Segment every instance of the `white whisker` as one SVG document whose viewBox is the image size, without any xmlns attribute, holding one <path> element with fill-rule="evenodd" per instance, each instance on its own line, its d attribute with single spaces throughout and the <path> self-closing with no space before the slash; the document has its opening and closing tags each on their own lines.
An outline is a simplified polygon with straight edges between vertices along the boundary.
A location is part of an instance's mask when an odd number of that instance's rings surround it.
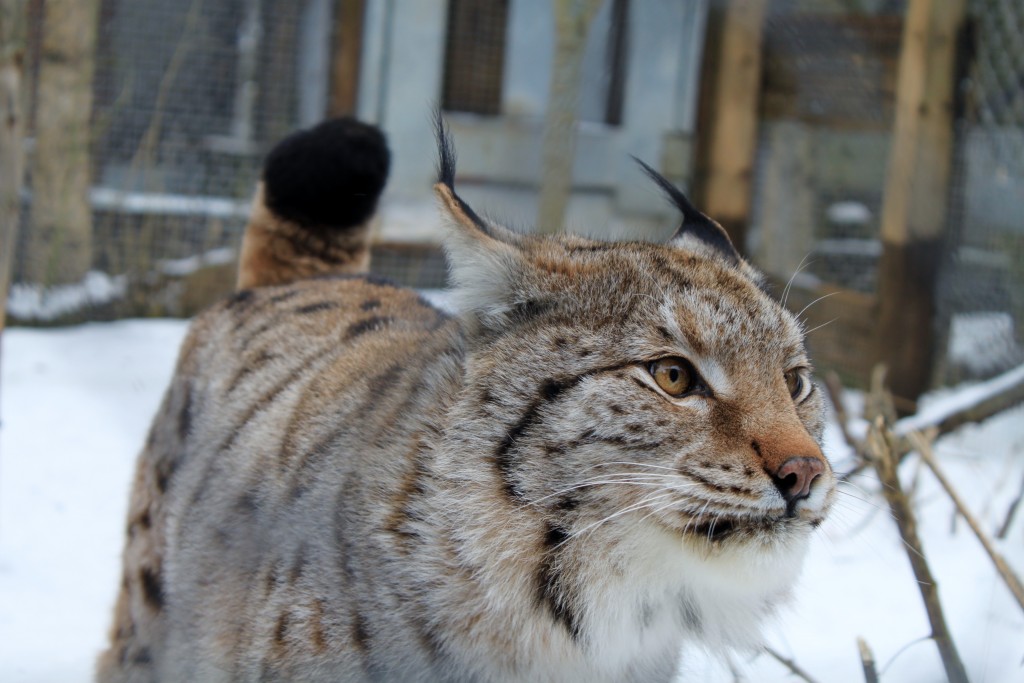
<svg viewBox="0 0 1024 683">
<path fill-rule="evenodd" d="M 656 496 L 647 496 L 639 502 L 630 505 L 597 521 L 570 535 L 566 540 L 574 539 L 603 524 L 622 515 L 638 510 L 653 504 L 655 502 L 674 495 L 674 492 L 667 492 Z"/>
<path fill-rule="evenodd" d="M 812 333 L 838 320 L 838 318 L 834 318 L 813 328 L 805 332 L 805 336 L 809 336 Z"/>
<path fill-rule="evenodd" d="M 825 299 L 840 293 L 841 292 L 836 291 L 824 295 L 812 301 L 808 304 L 799 312 L 795 316 L 797 319 L 812 306 L 817 303 Z"/>
<path fill-rule="evenodd" d="M 781 300 L 781 305 L 786 306 L 791 288 L 796 278 L 805 267 L 810 265 L 814 262 L 807 262 L 807 259 L 811 256 L 811 252 L 807 252 L 801 260 L 794 272 L 789 279 L 784 289 Z"/>
</svg>

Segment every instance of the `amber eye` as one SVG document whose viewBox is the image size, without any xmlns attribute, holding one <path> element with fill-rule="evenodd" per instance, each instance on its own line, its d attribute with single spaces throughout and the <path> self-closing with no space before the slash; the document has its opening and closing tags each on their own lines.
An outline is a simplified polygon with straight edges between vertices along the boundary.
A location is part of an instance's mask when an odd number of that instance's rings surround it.
<svg viewBox="0 0 1024 683">
<path fill-rule="evenodd" d="M 649 371 L 661 389 L 671 396 L 680 396 L 700 388 L 699 379 L 691 364 L 683 358 L 675 357 L 667 357 L 652 362 L 649 367 Z"/>
<path fill-rule="evenodd" d="M 804 398 L 805 389 L 807 386 L 807 381 L 805 377 L 806 370 L 802 368 L 794 368 L 784 373 L 785 380 L 789 391 L 794 401 L 799 402 Z"/>
</svg>

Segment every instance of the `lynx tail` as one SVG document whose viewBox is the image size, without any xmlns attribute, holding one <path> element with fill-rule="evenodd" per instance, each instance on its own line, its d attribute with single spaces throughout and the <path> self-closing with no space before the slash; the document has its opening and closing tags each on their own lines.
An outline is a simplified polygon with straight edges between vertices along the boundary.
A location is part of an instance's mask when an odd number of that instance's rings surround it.
<svg viewBox="0 0 1024 683">
<path fill-rule="evenodd" d="M 237 285 L 238 289 L 284 284 L 318 275 L 362 273 L 368 270 L 370 226 L 381 193 L 386 183 L 390 164 L 390 154 L 384 134 L 376 127 L 348 118 L 340 118 L 323 123 L 285 138 L 268 154 L 242 244 Z"/>
</svg>

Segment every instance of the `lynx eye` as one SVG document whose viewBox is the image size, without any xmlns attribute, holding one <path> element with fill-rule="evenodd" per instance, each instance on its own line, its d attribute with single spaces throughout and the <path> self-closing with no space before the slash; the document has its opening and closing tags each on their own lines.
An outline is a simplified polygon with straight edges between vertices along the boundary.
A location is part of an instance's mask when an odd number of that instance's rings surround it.
<svg viewBox="0 0 1024 683">
<path fill-rule="evenodd" d="M 685 359 L 678 357 L 667 357 L 652 362 L 648 369 L 657 384 L 663 391 L 671 396 L 678 397 L 701 389 L 703 385 L 693 366 Z"/>
<path fill-rule="evenodd" d="M 785 372 L 784 375 L 787 386 L 793 400 L 798 403 L 802 401 L 807 395 L 810 385 L 806 375 L 807 372 L 805 368 L 794 368 Z"/>
</svg>

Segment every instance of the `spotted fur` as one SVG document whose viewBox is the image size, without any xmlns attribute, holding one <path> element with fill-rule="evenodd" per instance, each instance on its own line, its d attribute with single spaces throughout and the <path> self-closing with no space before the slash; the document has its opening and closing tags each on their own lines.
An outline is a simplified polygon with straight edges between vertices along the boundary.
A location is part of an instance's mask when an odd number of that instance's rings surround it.
<svg viewBox="0 0 1024 683">
<path fill-rule="evenodd" d="M 99 662 L 100 681 L 671 681 L 684 641 L 700 642 L 715 652 L 757 647 L 761 624 L 791 592 L 812 530 L 823 518 L 834 497 L 834 477 L 819 448 L 822 426 L 820 393 L 810 383 L 793 398 L 784 373 L 809 367 L 798 322 L 761 288 L 759 275 L 735 253 L 719 226 L 684 203 L 681 230 L 668 244 L 594 242 L 573 236 L 543 237 L 513 233 L 473 212 L 454 191 L 454 156 L 442 128 L 439 197 L 451 228 L 446 242 L 458 314 L 447 315 L 410 290 L 327 264 L 290 268 L 305 230 L 303 222 L 259 201 L 248 232 L 247 287 L 195 319 L 139 464 L 131 500 L 122 585 L 109 647 Z M 652 362 L 684 357 L 703 381 L 702 390 L 672 397 L 653 378 Z M 787 499 L 779 467 L 794 456 L 819 464 L 807 497 Z M 314 233 L 337 244 L 355 238 L 342 233 Z M 276 236 L 257 249 L 250 237 L 261 232 Z"/>
</svg>

